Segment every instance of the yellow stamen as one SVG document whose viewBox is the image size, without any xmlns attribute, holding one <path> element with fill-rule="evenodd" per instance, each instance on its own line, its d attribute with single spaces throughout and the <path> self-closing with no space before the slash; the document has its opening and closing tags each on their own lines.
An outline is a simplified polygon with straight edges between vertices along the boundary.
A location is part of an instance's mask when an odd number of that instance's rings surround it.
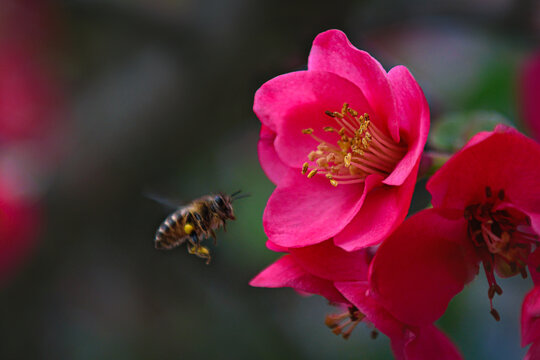
<svg viewBox="0 0 540 360">
<path fill-rule="evenodd" d="M 316 174 L 318 170 L 316 169 L 312 170 L 311 170 L 307 176 L 309 178 L 311 178 L 316 175 Z"/>
<path fill-rule="evenodd" d="M 306 128 L 308 129 L 303 129 L 302 132 L 304 134 L 312 134 L 314 130 L 311 128 Z"/>
<path fill-rule="evenodd" d="M 309 165 L 306 161 L 303 165 L 302 170 L 302 174 L 306 174 L 309 167 Z"/>
</svg>

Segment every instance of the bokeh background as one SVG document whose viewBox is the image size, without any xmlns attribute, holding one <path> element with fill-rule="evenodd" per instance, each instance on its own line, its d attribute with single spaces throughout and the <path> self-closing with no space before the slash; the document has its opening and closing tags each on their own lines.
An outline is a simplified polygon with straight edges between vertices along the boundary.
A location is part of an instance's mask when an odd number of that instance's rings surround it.
<svg viewBox="0 0 540 360">
<path fill-rule="evenodd" d="M 250 289 L 248 281 L 280 255 L 266 249 L 261 219 L 265 203 L 274 187 L 258 166 L 256 146 L 260 124 L 252 112 L 253 94 L 260 85 L 276 75 L 305 68 L 311 43 L 318 33 L 331 28 L 344 29 L 353 44 L 372 53 L 387 70 L 398 63 L 408 66 L 426 93 L 431 108 L 433 124 L 450 119 L 457 122 L 479 117 L 507 121 L 524 130 L 520 99 L 522 65 L 538 45 L 540 30 L 540 3 L 534 0 L 383 1 L 171 0 L 1 0 L 0 5 L 0 200 L 5 206 L 0 235 L 0 359 L 388 359 L 392 356 L 385 336 L 370 340 L 370 329 L 360 325 L 347 342 L 333 335 L 323 324 L 325 314 L 334 311 L 321 297 L 303 297 L 288 289 Z M 490 317 L 486 282 L 482 275 L 454 300 L 439 323 L 468 359 L 519 359 L 525 354 L 519 343 L 519 313 L 524 292 L 532 285 L 528 280 L 501 281 L 505 294 L 494 300 L 503 320 L 498 324 Z M 153 249 L 154 231 L 170 210 L 144 196 L 152 193 L 181 203 L 210 192 L 240 190 L 253 195 L 236 203 L 237 220 L 218 233 L 219 241 L 210 267 L 181 248 L 166 253 Z M 428 206 L 429 198 L 420 181 L 412 211 Z"/>
</svg>

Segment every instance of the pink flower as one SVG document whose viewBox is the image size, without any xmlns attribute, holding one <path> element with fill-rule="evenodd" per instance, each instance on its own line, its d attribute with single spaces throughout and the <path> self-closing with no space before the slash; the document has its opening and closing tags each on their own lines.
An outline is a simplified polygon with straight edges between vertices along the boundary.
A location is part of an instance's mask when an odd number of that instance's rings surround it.
<svg viewBox="0 0 540 360">
<path fill-rule="evenodd" d="M 540 141 L 540 51 L 539 51 L 526 60 L 521 69 L 519 83 L 521 89 L 521 93 L 519 97 L 523 119 L 533 138 Z"/>
<path fill-rule="evenodd" d="M 263 218 L 264 227 L 270 241 L 282 247 L 291 248 L 313 245 L 332 238 L 336 245 L 348 251 L 353 251 L 379 243 L 386 236 L 403 220 L 408 210 L 416 178 L 419 161 L 427 136 L 429 125 L 429 109 L 421 89 L 405 67 L 397 66 L 387 73 L 378 62 L 367 53 L 353 47 L 341 31 L 331 30 L 316 36 L 308 61 L 308 70 L 284 74 L 265 83 L 255 94 L 254 110 L 262 123 L 259 156 L 262 167 L 277 187 L 268 202 Z"/>
<path fill-rule="evenodd" d="M 301 248 L 291 248 L 289 254 L 284 256 L 271 265 L 251 281 L 251 286 L 266 287 L 291 287 L 300 292 L 325 296 L 331 303 L 347 309 L 344 313 L 326 316 L 326 325 L 330 327 L 335 334 L 339 334 L 346 338 L 350 336 L 354 328 L 361 322 L 374 327 L 390 337 L 393 352 L 397 359 L 417 360 L 426 359 L 461 359 L 461 355 L 447 337 L 432 325 L 424 327 L 411 327 L 397 320 L 369 295 L 367 278 L 369 263 L 372 257 L 370 249 L 348 252 L 334 245 L 331 239 L 318 244 Z M 375 329 L 373 335 L 377 334 Z"/>
<path fill-rule="evenodd" d="M 540 287 L 535 287 L 525 297 L 522 308 L 521 323 L 522 346 L 525 346 L 531 343 L 532 344 L 528 351 L 524 360 L 540 360 Z"/>
<path fill-rule="evenodd" d="M 499 126 L 494 131 L 479 133 L 459 152 L 452 157 L 428 182 L 427 187 L 432 195 L 433 209 L 421 211 L 404 222 L 380 247 L 374 259 L 370 275 L 370 282 L 376 298 L 397 318 L 409 324 L 418 325 L 430 324 L 442 315 L 452 297 L 462 290 L 463 286 L 474 278 L 481 262 L 485 271 L 489 285 L 488 295 L 492 314 L 498 321 L 499 316 L 491 304 L 495 294 L 502 294 L 502 290 L 497 283 L 495 276 L 508 277 L 519 274 L 526 278 L 528 264 L 533 280 L 538 279 L 537 269 L 539 254 L 536 249 L 539 240 L 540 226 L 540 145 L 510 128 Z"/>
</svg>

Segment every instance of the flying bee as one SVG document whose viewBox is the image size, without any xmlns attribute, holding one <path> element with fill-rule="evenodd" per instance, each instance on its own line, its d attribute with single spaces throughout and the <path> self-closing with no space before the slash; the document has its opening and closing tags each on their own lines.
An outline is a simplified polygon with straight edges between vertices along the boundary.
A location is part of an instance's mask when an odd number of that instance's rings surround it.
<svg viewBox="0 0 540 360">
<path fill-rule="evenodd" d="M 210 237 L 214 237 L 214 243 L 216 243 L 216 236 L 215 231 L 222 226 L 226 232 L 226 220 L 235 220 L 232 202 L 238 199 L 249 196 L 248 194 L 240 195 L 240 190 L 230 195 L 220 193 L 207 195 L 193 201 L 186 206 L 179 207 L 176 211 L 169 215 L 159 227 L 156 233 L 154 242 L 156 249 L 163 249 L 168 250 L 180 246 L 187 241 L 187 246 L 188 252 L 206 260 L 206 264 L 209 264 L 211 257 L 209 249 L 201 244 L 203 240 Z"/>
</svg>

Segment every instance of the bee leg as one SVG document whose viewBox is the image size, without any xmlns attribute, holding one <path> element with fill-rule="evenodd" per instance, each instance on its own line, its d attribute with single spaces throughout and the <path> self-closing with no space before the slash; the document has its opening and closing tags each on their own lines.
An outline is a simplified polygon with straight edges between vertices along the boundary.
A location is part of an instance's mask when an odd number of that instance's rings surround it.
<svg viewBox="0 0 540 360">
<path fill-rule="evenodd" d="M 214 245 L 217 245 L 217 237 L 214 231 L 215 230 L 210 229 L 210 234 L 212 237 L 214 241 L 213 240 Z"/>
<path fill-rule="evenodd" d="M 193 246 L 188 246 L 188 252 L 189 254 L 193 254 L 200 258 L 206 259 L 206 263 L 207 265 L 211 262 L 211 257 L 209 249 L 199 244 L 197 244 Z"/>
<path fill-rule="evenodd" d="M 223 219 L 222 225 L 225 232 L 227 231 L 226 227 L 226 223 Z"/>
</svg>

